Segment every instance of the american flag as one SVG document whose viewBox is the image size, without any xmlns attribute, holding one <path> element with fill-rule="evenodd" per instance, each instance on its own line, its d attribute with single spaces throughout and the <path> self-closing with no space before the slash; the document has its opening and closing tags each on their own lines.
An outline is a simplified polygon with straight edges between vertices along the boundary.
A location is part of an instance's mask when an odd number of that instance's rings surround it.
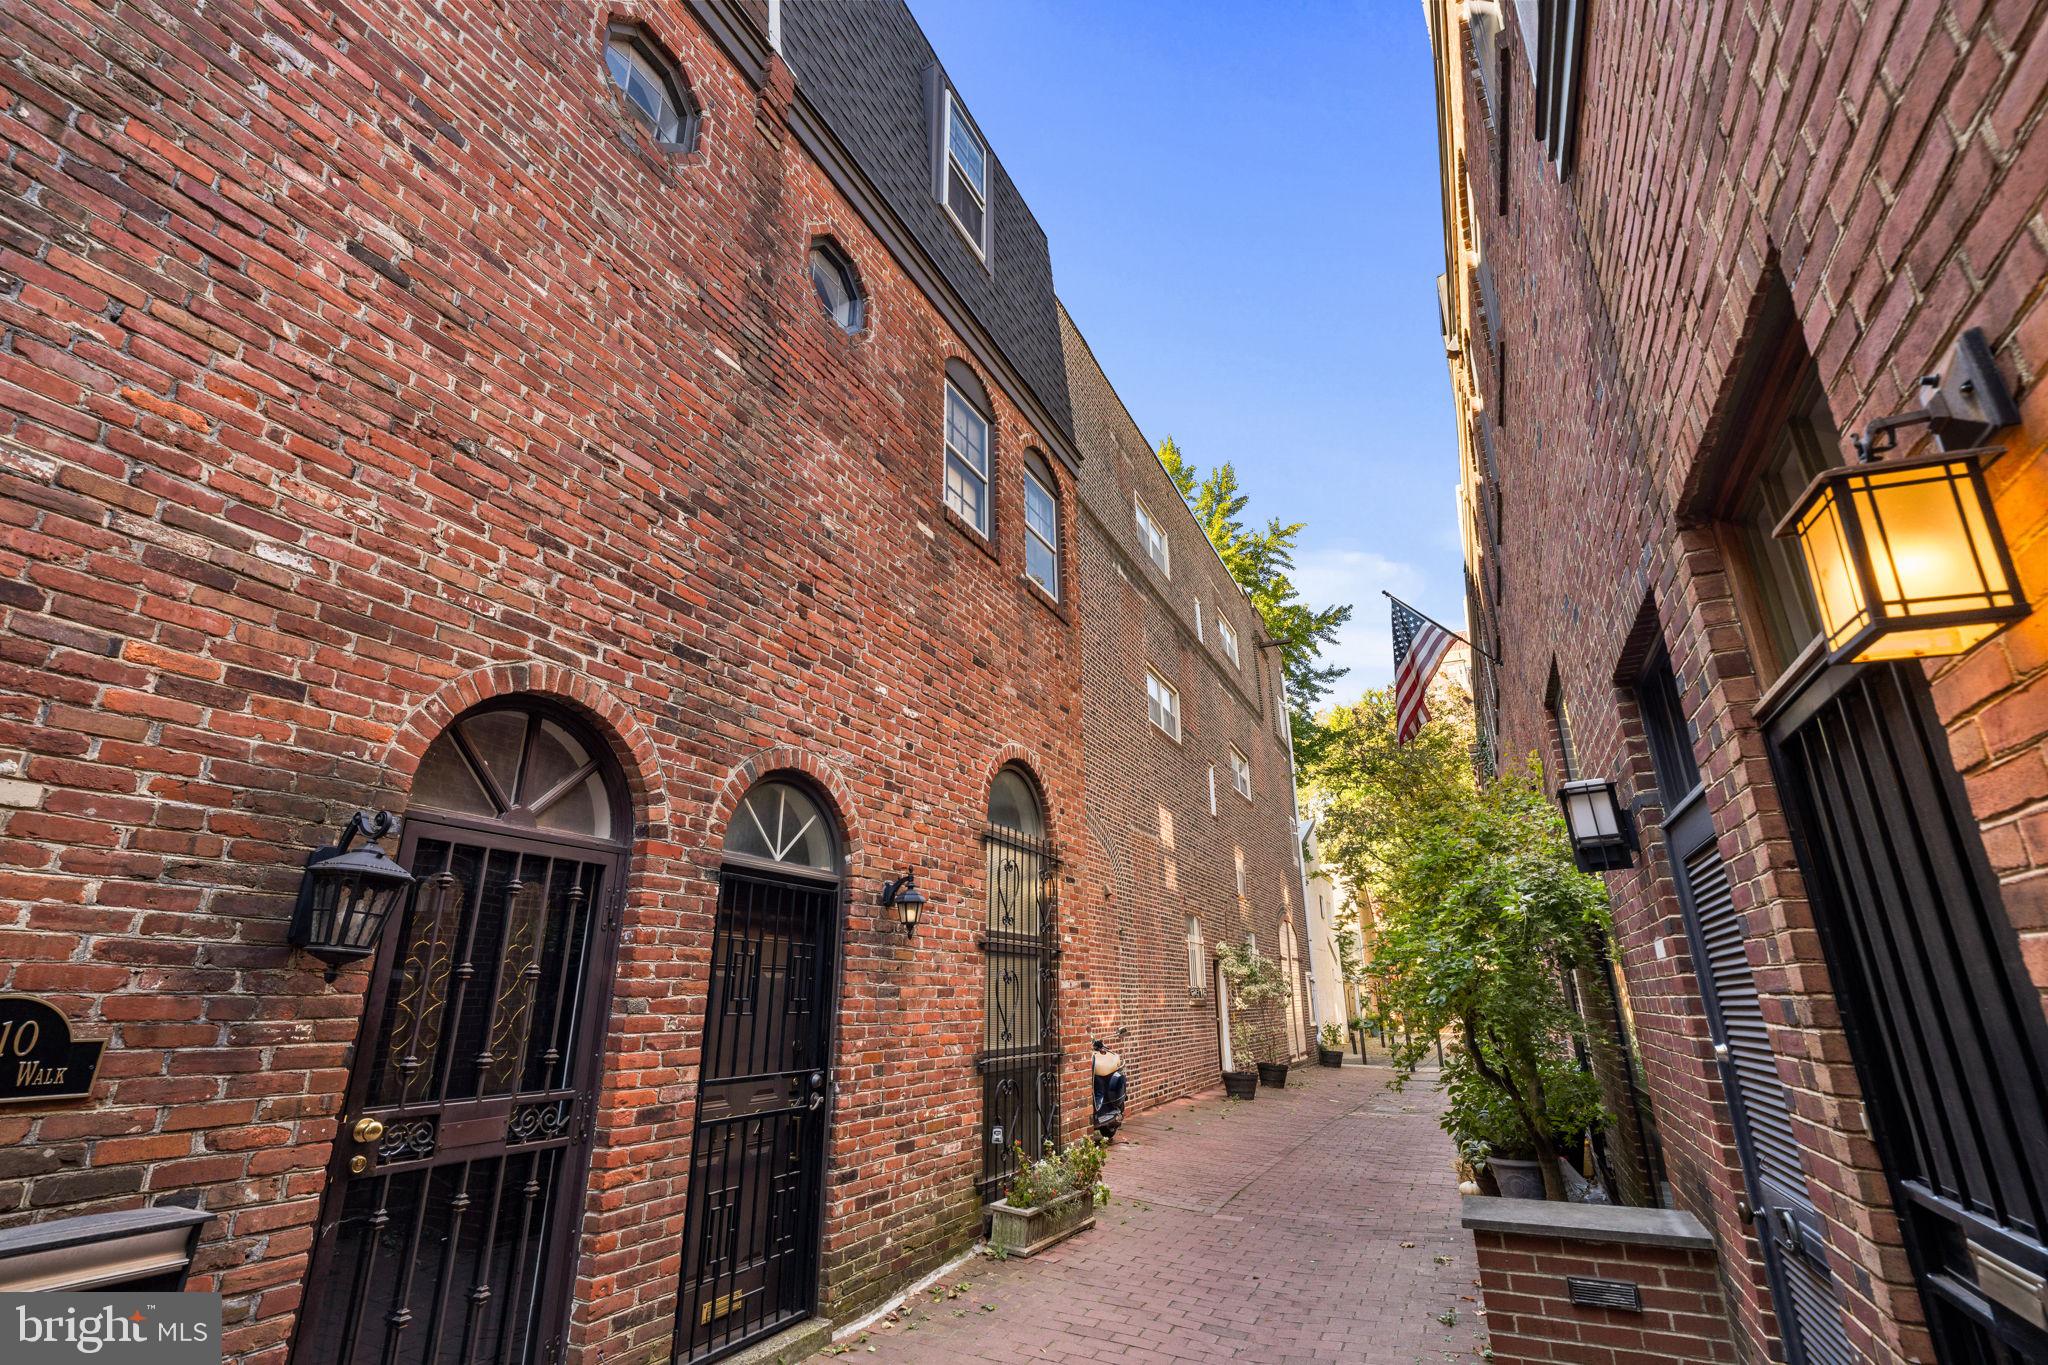
<svg viewBox="0 0 2048 1365">
<path fill-rule="evenodd" d="M 1397 744 L 1406 744 L 1429 718 L 1426 690 L 1456 637 L 1397 598 L 1391 598 L 1397 715 Z"/>
</svg>

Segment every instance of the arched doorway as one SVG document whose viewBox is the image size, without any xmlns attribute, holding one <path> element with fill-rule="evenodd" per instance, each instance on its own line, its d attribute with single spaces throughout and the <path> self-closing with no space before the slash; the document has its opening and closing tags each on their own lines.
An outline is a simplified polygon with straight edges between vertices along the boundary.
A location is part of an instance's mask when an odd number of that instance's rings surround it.
<svg viewBox="0 0 2048 1365">
<path fill-rule="evenodd" d="M 419 768 L 398 854 L 418 883 L 376 957 L 323 1206 L 295 1359 L 305 1365 L 437 1365 L 442 1360 L 546 1361 L 559 1355 L 573 1270 L 593 1101 L 630 822 L 624 781 L 604 746 L 569 711 L 529 696 L 488 705 L 461 716 L 430 747 Z"/>
<path fill-rule="evenodd" d="M 1035 1157 L 1059 1136 L 1059 1039 L 1056 1020 L 1058 946 L 1053 887 L 1058 862 L 1046 835 L 1043 807 L 1034 783 L 1020 768 L 1007 767 L 998 772 L 990 787 L 984 838 L 987 872 L 986 916 L 981 941 L 985 963 L 984 1049 L 978 1061 L 984 1088 L 984 1172 L 980 1189 L 985 1200 L 997 1199 L 1015 1171 L 1020 1153 Z"/>
<path fill-rule="evenodd" d="M 725 834 L 703 1027 L 675 1351 L 678 1360 L 704 1361 L 739 1349 L 815 1312 L 829 1093 L 829 1062 L 841 887 L 839 837 L 832 819 L 807 789 L 773 778 L 748 791 Z"/>
<path fill-rule="evenodd" d="M 1280 965 L 1287 982 L 1288 994 L 1288 1017 L 1287 1032 L 1290 1058 L 1303 1056 L 1307 1051 L 1302 994 L 1302 974 L 1298 938 L 1289 909 L 1289 918 L 1283 920 L 1280 941 Z"/>
</svg>

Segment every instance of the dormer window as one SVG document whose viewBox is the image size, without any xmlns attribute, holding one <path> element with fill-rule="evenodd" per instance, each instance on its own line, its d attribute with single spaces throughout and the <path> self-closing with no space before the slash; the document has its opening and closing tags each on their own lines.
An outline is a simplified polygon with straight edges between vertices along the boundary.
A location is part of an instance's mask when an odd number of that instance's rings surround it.
<svg viewBox="0 0 2048 1365">
<path fill-rule="evenodd" d="M 949 88 L 946 94 L 946 108 L 944 125 L 944 201 L 948 210 L 978 254 L 985 256 L 985 232 L 987 221 L 987 188 L 988 160 L 985 146 Z"/>
<path fill-rule="evenodd" d="M 667 149 L 686 151 L 694 147 L 699 113 L 678 70 L 652 38 L 637 25 L 615 25 L 608 33 L 605 60 L 610 78 L 632 108 L 649 126 L 657 141 Z"/>
</svg>

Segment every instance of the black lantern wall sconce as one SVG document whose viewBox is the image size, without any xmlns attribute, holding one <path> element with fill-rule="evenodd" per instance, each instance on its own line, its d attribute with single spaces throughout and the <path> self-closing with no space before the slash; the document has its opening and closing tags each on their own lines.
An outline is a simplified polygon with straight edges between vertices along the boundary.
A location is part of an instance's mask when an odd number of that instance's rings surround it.
<svg viewBox="0 0 2048 1365">
<path fill-rule="evenodd" d="M 1973 329 L 1960 339 L 1944 372 L 1921 379 L 1921 407 L 1871 421 L 1855 443 L 1860 463 L 1823 471 L 1809 485 L 1774 533 L 1799 542 L 1820 617 L 1830 663 L 1858 663 L 1959 654 L 2029 614 L 1981 467 L 2001 448 L 1946 449 L 1948 441 L 1975 442 L 2020 418 L 1981 331 Z M 1943 448 L 1939 454 L 1890 463 L 1878 458 L 1896 446 L 1896 430 L 1914 425 L 1930 426 Z"/>
<path fill-rule="evenodd" d="M 351 817 L 338 844 L 318 849 L 308 856 L 287 941 L 328 965 L 327 978 L 332 981 L 342 965 L 374 954 L 384 924 L 416 880 L 384 852 L 377 841 L 396 833 L 400 821 L 387 812 L 356 811 Z M 359 836 L 369 841 L 361 848 L 350 847 Z"/>
<path fill-rule="evenodd" d="M 1568 780 L 1558 788 L 1557 795 L 1564 812 L 1577 866 L 1583 871 L 1593 873 L 1633 867 L 1638 846 L 1633 813 L 1621 803 L 1614 781 L 1602 778 Z"/>
<path fill-rule="evenodd" d="M 926 898 L 916 885 L 914 871 L 907 871 L 902 877 L 883 883 L 879 902 L 885 908 L 895 908 L 907 938 L 914 934 Z"/>
</svg>

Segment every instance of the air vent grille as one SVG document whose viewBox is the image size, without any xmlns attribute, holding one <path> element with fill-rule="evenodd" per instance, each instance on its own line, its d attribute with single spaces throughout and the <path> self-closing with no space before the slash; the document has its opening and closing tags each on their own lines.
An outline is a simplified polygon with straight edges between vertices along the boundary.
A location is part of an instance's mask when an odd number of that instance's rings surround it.
<svg viewBox="0 0 2048 1365">
<path fill-rule="evenodd" d="M 1574 1276 L 1567 1276 L 1570 1302 L 1577 1306 L 1601 1308 L 1641 1313 L 1642 1307 L 1639 1285 L 1631 1281 Z"/>
</svg>

